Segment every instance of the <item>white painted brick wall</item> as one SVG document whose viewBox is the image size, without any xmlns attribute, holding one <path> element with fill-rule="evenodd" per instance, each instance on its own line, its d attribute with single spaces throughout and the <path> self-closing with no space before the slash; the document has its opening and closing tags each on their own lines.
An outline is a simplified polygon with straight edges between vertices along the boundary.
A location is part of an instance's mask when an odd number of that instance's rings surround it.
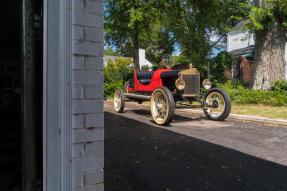
<svg viewBox="0 0 287 191">
<path fill-rule="evenodd" d="M 104 166 L 104 125 L 103 102 L 103 85 L 104 81 L 103 74 L 103 66 L 104 46 L 103 42 L 104 36 L 103 30 L 104 0 L 73 0 L 73 64 L 72 62 L 73 70 L 72 76 L 73 84 L 72 92 L 73 98 L 72 112 L 73 144 L 73 191 L 104 191 L 104 174 L 103 170 Z"/>
<path fill-rule="evenodd" d="M 73 59 L 72 68 L 74 70 L 83 70 L 85 63 L 85 56 L 77 56 L 73 55 Z"/>
<path fill-rule="evenodd" d="M 86 70 L 95 71 L 102 71 L 104 68 L 103 63 L 102 65 L 103 61 L 103 58 L 99 57 L 94 57 L 88 56 L 90 57 L 86 57 L 85 62 L 85 68 Z"/>
</svg>

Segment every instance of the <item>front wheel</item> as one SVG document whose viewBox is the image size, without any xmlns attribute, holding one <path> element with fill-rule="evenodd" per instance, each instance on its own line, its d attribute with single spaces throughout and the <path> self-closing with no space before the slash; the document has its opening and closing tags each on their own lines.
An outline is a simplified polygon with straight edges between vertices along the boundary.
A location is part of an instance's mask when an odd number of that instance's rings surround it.
<svg viewBox="0 0 287 191">
<path fill-rule="evenodd" d="M 150 104 L 151 112 L 153 119 L 157 125 L 168 125 L 172 120 L 174 116 L 174 112 L 175 106 L 174 99 L 169 89 L 165 87 L 159 87 L 154 90 L 151 97 Z"/>
<path fill-rule="evenodd" d="M 220 88 L 213 88 L 206 94 L 204 98 L 204 102 L 205 106 L 203 110 L 204 110 L 205 114 L 209 119 L 218 121 L 222 121 L 228 117 L 230 113 L 231 109 L 231 101 L 230 97 L 225 90 L 224 90 Z"/>
<path fill-rule="evenodd" d="M 122 89 L 118 89 L 115 91 L 114 98 L 114 108 L 116 112 L 121 113 L 124 111 L 125 102 L 125 98 L 124 93 Z"/>
</svg>

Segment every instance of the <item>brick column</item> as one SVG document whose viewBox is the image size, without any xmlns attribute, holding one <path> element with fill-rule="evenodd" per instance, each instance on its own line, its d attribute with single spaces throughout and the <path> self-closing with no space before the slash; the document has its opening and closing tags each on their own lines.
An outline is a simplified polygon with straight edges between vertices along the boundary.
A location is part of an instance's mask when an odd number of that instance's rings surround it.
<svg viewBox="0 0 287 191">
<path fill-rule="evenodd" d="M 73 118 L 72 122 L 73 128 L 73 191 L 104 191 L 104 185 L 103 171 L 104 163 L 104 124 L 103 101 L 103 88 L 104 80 L 103 76 L 104 36 L 103 30 L 104 0 L 73 0 L 73 70 L 72 74 L 73 86 L 72 92 L 73 96 L 73 104 L 72 108 Z"/>
</svg>

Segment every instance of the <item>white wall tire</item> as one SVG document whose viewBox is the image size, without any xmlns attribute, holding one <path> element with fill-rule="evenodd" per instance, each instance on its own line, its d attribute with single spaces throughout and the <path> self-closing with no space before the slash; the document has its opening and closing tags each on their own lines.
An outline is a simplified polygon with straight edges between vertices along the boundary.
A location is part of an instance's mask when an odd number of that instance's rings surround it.
<svg viewBox="0 0 287 191">
<path fill-rule="evenodd" d="M 174 99 L 169 89 L 165 87 L 159 87 L 154 90 L 151 97 L 150 104 L 151 114 L 156 124 L 161 125 L 168 125 L 172 120 L 174 116 L 174 112 L 175 106 Z"/>
<path fill-rule="evenodd" d="M 115 91 L 114 98 L 114 108 L 117 113 L 122 113 L 124 110 L 125 102 L 125 98 L 124 93 L 122 89 L 118 89 Z"/>
<path fill-rule="evenodd" d="M 214 88 L 210 90 L 207 93 L 204 98 L 204 102 L 207 107 L 206 107 L 204 108 L 204 112 L 207 117 L 208 118 L 212 120 L 218 121 L 222 121 L 226 119 L 229 115 L 231 110 L 231 101 L 230 97 L 225 90 L 224 90 L 220 88 Z M 214 106 L 212 107 L 208 107 L 209 106 Z"/>
</svg>

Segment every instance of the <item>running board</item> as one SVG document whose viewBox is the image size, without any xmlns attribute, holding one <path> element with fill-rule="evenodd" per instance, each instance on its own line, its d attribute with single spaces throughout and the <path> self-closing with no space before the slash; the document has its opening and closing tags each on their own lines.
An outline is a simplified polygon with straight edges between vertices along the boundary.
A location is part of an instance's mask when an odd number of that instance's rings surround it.
<svg viewBox="0 0 287 191">
<path fill-rule="evenodd" d="M 133 99 L 138 99 L 143 100 L 150 101 L 151 97 L 151 96 L 142 95 L 129 93 L 125 93 L 125 95 L 124 93 L 125 97 Z"/>
</svg>

